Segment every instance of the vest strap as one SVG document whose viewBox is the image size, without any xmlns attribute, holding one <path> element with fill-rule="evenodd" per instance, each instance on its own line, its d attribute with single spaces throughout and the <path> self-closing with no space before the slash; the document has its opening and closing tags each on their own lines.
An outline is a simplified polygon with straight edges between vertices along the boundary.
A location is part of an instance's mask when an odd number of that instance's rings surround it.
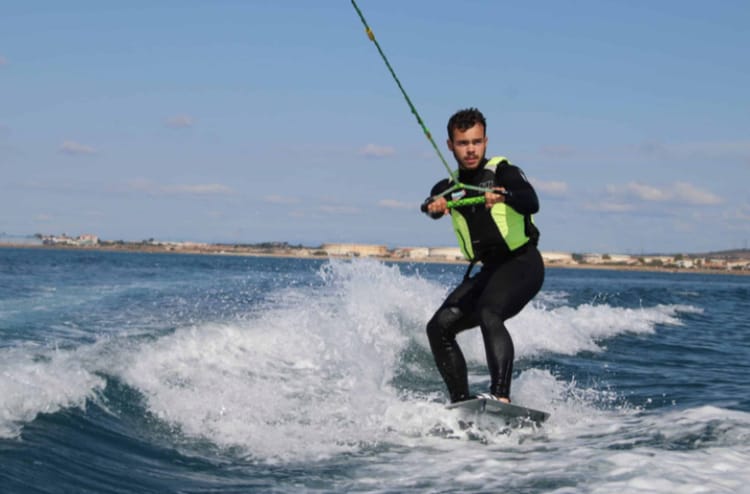
<svg viewBox="0 0 750 494">
<path fill-rule="evenodd" d="M 469 264 L 467 268 L 463 277 L 463 280 L 466 281 L 470 278 L 471 274 L 471 272 L 478 261 L 479 260 L 475 258 L 475 259 L 470 260 Z"/>
</svg>

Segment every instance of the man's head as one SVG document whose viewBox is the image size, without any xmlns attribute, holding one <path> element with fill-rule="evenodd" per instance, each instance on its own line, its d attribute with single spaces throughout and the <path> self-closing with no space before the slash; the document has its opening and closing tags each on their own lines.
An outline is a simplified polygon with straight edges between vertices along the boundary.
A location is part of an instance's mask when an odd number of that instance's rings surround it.
<svg viewBox="0 0 750 494">
<path fill-rule="evenodd" d="M 470 170 L 478 168 L 485 156 L 487 140 L 486 133 L 486 121 L 481 112 L 474 107 L 456 112 L 450 119 L 447 128 L 449 137 L 447 143 L 448 147 L 453 153 L 456 160 L 461 168 Z"/>
</svg>

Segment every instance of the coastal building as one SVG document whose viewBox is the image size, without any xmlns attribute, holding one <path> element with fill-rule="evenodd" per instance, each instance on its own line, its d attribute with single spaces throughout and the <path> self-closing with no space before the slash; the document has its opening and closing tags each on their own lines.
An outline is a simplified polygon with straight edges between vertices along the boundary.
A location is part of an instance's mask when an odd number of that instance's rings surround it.
<svg viewBox="0 0 750 494">
<path fill-rule="evenodd" d="M 459 260 L 463 260 L 463 255 L 458 247 L 435 247 L 429 249 L 428 257 L 432 259 L 448 260 L 452 261 Z"/>
<path fill-rule="evenodd" d="M 581 255 L 581 262 L 585 264 L 591 264 L 630 265 L 634 265 L 638 263 L 638 259 L 634 258 L 630 255 L 616 254 L 586 253 Z"/>
<path fill-rule="evenodd" d="M 544 263 L 548 265 L 573 264 L 573 257 L 571 253 L 563 252 L 558 252 L 554 251 L 548 252 L 546 251 L 541 253 Z"/>
<path fill-rule="evenodd" d="M 93 246 L 99 244 L 99 240 L 98 236 L 91 234 L 84 234 L 77 237 L 77 245 L 86 246 Z"/>
<path fill-rule="evenodd" d="M 725 259 L 713 258 L 709 258 L 704 260 L 703 267 L 710 269 L 714 269 L 719 270 L 727 269 L 727 262 Z"/>
<path fill-rule="evenodd" d="M 585 253 L 580 255 L 581 262 L 585 264 L 601 264 L 604 262 L 604 258 L 602 254 L 596 253 Z"/>
<path fill-rule="evenodd" d="M 321 249 L 328 255 L 335 256 L 375 257 L 387 256 L 389 253 L 387 246 L 383 245 L 356 244 L 344 243 L 327 243 L 322 245 Z"/>
<path fill-rule="evenodd" d="M 643 264 L 648 265 L 662 266 L 669 265 L 674 265 L 675 261 L 674 257 L 670 256 L 642 256 L 640 259 Z"/>
<path fill-rule="evenodd" d="M 732 261 L 726 263 L 726 269 L 730 271 L 742 271 L 742 270 L 746 271 L 750 270 L 750 261 Z"/>
<path fill-rule="evenodd" d="M 687 258 L 682 258 L 684 259 L 676 260 L 675 263 L 678 268 L 686 269 L 690 269 L 694 268 L 696 264 L 694 260 Z"/>
<path fill-rule="evenodd" d="M 44 245 L 56 245 L 79 246 L 96 246 L 100 244 L 98 236 L 90 234 L 84 234 L 76 237 L 68 236 L 66 233 L 61 235 L 45 235 L 41 236 L 43 246 Z"/>
<path fill-rule="evenodd" d="M 608 254 L 609 259 L 606 259 L 608 263 L 624 265 L 633 265 L 637 263 L 637 259 L 634 259 L 632 256 L 623 254 Z"/>
<path fill-rule="evenodd" d="M 401 259 L 405 259 L 422 260 L 428 257 L 429 253 L 429 249 L 426 247 L 400 247 L 402 248 L 397 248 L 392 251 L 391 256 L 395 258 Z"/>
</svg>

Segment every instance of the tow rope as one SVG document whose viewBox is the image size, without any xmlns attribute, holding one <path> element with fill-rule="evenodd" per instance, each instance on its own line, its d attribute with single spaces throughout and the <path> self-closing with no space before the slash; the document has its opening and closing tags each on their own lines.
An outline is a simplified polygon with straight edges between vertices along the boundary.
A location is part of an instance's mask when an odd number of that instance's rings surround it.
<svg viewBox="0 0 750 494">
<path fill-rule="evenodd" d="M 497 192 L 489 188 L 481 187 L 461 183 L 458 178 L 458 171 L 453 171 L 450 167 L 437 146 L 432 136 L 406 92 L 366 20 L 355 0 L 351 0 L 352 5 L 356 11 L 364 27 L 368 38 L 373 42 L 390 73 L 393 78 L 426 137 L 432 146 L 452 180 L 453 186 L 432 199 L 446 195 L 458 189 L 462 189 L 473 190 L 481 192 Z M 455 200 L 447 203 L 448 208 L 452 208 L 474 204 L 481 204 L 485 202 L 485 198 L 481 196 L 472 197 Z"/>
</svg>

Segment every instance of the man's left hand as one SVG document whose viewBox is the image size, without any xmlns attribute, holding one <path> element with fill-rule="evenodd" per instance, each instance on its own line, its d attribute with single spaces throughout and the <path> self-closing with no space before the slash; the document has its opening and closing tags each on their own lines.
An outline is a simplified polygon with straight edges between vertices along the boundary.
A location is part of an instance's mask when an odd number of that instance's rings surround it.
<svg viewBox="0 0 750 494">
<path fill-rule="evenodd" d="M 488 210 L 493 206 L 498 203 L 504 203 L 507 192 L 504 187 L 495 187 L 492 192 L 485 192 L 485 206 Z"/>
</svg>

